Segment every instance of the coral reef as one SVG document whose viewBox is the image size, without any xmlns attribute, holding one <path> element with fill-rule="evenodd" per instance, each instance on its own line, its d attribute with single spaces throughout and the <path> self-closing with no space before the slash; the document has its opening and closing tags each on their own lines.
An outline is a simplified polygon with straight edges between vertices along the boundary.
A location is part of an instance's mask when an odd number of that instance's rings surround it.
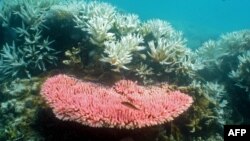
<svg viewBox="0 0 250 141">
<path fill-rule="evenodd" d="M 107 3 L 97 1 L 63 0 L 42 0 L 38 1 L 30 0 L 0 0 L 0 93 L 1 109 L 0 140 L 48 140 L 58 140 L 56 133 L 44 135 L 46 129 L 50 132 L 54 129 L 63 130 L 59 124 L 68 124 L 55 118 L 41 104 L 39 97 L 40 81 L 48 76 L 64 73 L 76 76 L 83 81 L 77 80 L 71 77 L 65 76 L 65 84 L 59 86 L 67 88 L 61 94 L 68 93 L 72 95 L 65 95 L 59 101 L 69 104 L 73 103 L 69 109 L 62 108 L 55 106 L 56 102 L 46 102 L 58 117 L 65 120 L 71 118 L 86 125 L 102 126 L 105 121 L 105 126 L 111 126 L 110 119 L 101 117 L 106 110 L 99 110 L 96 114 L 98 118 L 94 123 L 79 117 L 79 113 L 73 110 L 82 110 L 82 108 L 74 109 L 81 104 L 89 104 L 74 102 L 79 100 L 81 90 L 74 87 L 82 87 L 82 84 L 89 84 L 87 90 L 100 93 L 92 96 L 85 92 L 85 96 L 96 101 L 86 106 L 92 112 L 98 110 L 98 106 L 107 107 L 108 103 L 115 109 L 114 111 L 120 114 L 124 112 L 126 116 L 137 122 L 127 121 L 124 125 L 121 118 L 109 116 L 116 119 L 112 124 L 118 128 L 136 128 L 157 125 L 158 121 L 149 122 L 149 118 L 156 119 L 155 112 L 163 110 L 164 104 L 163 100 L 187 92 L 193 99 L 193 104 L 188 111 L 176 118 L 178 114 L 187 108 L 180 107 L 169 106 L 178 111 L 175 117 L 171 114 L 163 117 L 160 113 L 161 124 L 167 120 L 173 120 L 162 127 L 158 137 L 150 140 L 222 140 L 222 129 L 224 124 L 250 124 L 250 115 L 247 110 L 250 105 L 249 83 L 250 49 L 250 30 L 244 30 L 226 33 L 217 39 L 205 41 L 201 47 L 194 51 L 186 46 L 186 40 L 181 31 L 175 30 L 171 23 L 158 19 L 142 21 L 137 14 L 123 12 L 117 8 Z M 35 114 L 40 108 L 44 108 L 44 115 L 51 117 L 48 127 L 37 131 L 32 128 Z M 49 98 L 59 98 L 54 94 L 60 90 L 52 90 L 48 92 L 50 96 L 43 94 L 44 98 L 48 101 Z M 143 108 L 149 116 L 139 122 L 135 115 L 139 117 L 145 114 L 141 112 Z M 128 135 L 121 140 L 135 140 Z M 63 115 L 67 113 L 74 113 L 74 117 Z M 72 82 L 72 86 L 67 87 L 66 83 Z M 172 100 L 182 104 L 181 100 Z M 49 130 L 52 124 L 57 126 Z M 110 104 L 116 100 L 118 104 Z M 161 96 L 162 92 L 168 95 Z M 173 101 L 167 101 L 167 105 Z M 84 110 L 80 114 L 86 114 Z M 43 128 L 38 122 L 39 128 Z M 100 101 L 105 104 L 98 104 Z M 50 88 L 56 84 L 51 84 Z M 100 95 L 104 97 L 100 100 Z"/>
</svg>

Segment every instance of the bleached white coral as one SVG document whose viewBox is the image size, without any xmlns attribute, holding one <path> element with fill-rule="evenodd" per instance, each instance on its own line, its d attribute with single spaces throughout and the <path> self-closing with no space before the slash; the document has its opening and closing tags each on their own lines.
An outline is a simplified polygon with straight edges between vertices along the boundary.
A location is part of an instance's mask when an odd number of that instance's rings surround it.
<svg viewBox="0 0 250 141">
<path fill-rule="evenodd" d="M 225 86 L 221 84 L 220 84 L 217 82 L 206 82 L 205 84 L 200 82 L 201 81 L 197 81 L 195 80 L 189 85 L 193 88 L 197 88 L 196 89 L 202 92 L 207 99 L 211 102 L 215 104 L 221 104 L 223 99 L 227 98 L 227 93 L 225 89 Z"/>
<path fill-rule="evenodd" d="M 221 45 L 220 47 L 217 42 L 212 40 L 208 40 L 210 41 L 205 42 L 201 47 L 196 50 L 196 54 L 198 58 L 199 56 L 204 62 L 208 62 L 215 61 L 220 57 L 227 54 L 224 53 L 223 47 L 222 49 Z"/>
<path fill-rule="evenodd" d="M 105 41 L 110 40 L 114 40 L 115 38 L 114 33 L 109 32 L 113 25 L 113 21 L 106 20 L 101 17 L 92 17 L 88 22 L 86 26 L 87 27 L 86 31 L 91 35 L 90 40 L 93 44 L 95 44 L 99 46 L 102 46 Z"/>
<path fill-rule="evenodd" d="M 137 31 L 140 23 L 140 21 L 138 17 L 138 15 L 132 14 L 119 14 L 119 13 L 115 15 L 115 23 L 114 23 L 116 28 L 120 34 L 125 35 L 129 33 L 131 33 Z"/>
<path fill-rule="evenodd" d="M 99 16 L 104 18 L 102 19 L 111 20 L 113 19 L 115 14 L 116 14 L 115 7 L 107 3 L 101 2 L 94 2 L 96 1 L 88 3 L 86 11 L 86 13 L 89 18 L 95 17 Z"/>
<path fill-rule="evenodd" d="M 132 60 L 132 55 L 130 51 L 125 49 L 124 48 L 119 42 L 106 42 L 104 43 L 105 47 L 104 53 L 108 56 L 102 56 L 102 59 L 101 57 L 100 61 L 105 62 L 107 62 L 113 66 L 117 67 L 113 70 L 115 71 L 120 71 L 121 68 L 126 69 L 128 69 L 125 65 L 131 62 Z"/>
<path fill-rule="evenodd" d="M 248 51 L 243 54 L 238 56 L 239 63 L 236 70 L 231 71 L 229 75 L 229 77 L 235 80 L 236 81 L 236 85 L 240 87 L 240 88 L 244 88 L 247 91 L 249 91 L 250 87 L 250 51 Z"/>
<path fill-rule="evenodd" d="M 217 114 L 216 118 L 218 123 L 221 123 L 219 124 L 224 125 L 226 122 L 225 118 L 227 115 L 228 110 L 227 108 L 228 104 L 227 97 L 227 91 L 226 93 L 224 85 L 220 84 L 216 83 L 218 82 L 213 83 L 211 82 L 207 82 L 204 87 L 205 87 L 205 94 L 209 100 L 213 102 L 214 104 L 218 106 L 219 107 L 214 108 L 214 110 Z"/>
<path fill-rule="evenodd" d="M 46 15 L 46 19 L 61 19 L 59 20 L 64 19 L 72 20 L 72 18 L 76 15 L 78 15 L 80 10 L 82 9 L 82 5 L 85 5 L 85 3 L 86 2 L 77 0 L 69 1 L 65 0 L 67 1 L 63 1 L 58 4 L 54 5 L 52 5 L 49 11 Z"/>
<path fill-rule="evenodd" d="M 160 38 L 156 41 L 158 42 L 151 41 L 148 43 L 150 50 L 148 53 L 151 58 L 155 61 L 161 64 L 170 64 L 174 62 L 175 60 L 174 59 L 177 54 L 178 51 L 181 51 L 184 45 L 184 41 L 181 37 L 181 34 L 180 36 L 176 36 L 176 38 L 170 39 L 164 38 Z"/>
<path fill-rule="evenodd" d="M 226 93 L 224 85 L 218 84 L 218 82 L 212 83 L 214 82 L 207 82 L 205 86 L 207 88 L 206 91 L 208 93 L 206 93 L 209 98 L 212 100 L 210 101 L 218 101 L 219 104 L 220 100 L 221 99 L 226 95 Z"/>
<path fill-rule="evenodd" d="M 135 69 L 136 75 L 140 77 L 142 80 L 144 84 L 148 84 L 153 82 L 154 81 L 149 78 L 149 77 L 153 75 L 154 75 L 153 68 L 150 67 L 146 64 L 140 63 L 139 67 Z"/>
<path fill-rule="evenodd" d="M 120 42 L 124 48 L 126 48 L 128 50 L 133 52 L 134 51 L 140 51 L 144 49 L 145 49 L 145 47 L 140 45 L 140 44 L 144 43 L 144 39 L 138 34 L 129 34 L 125 36 L 122 36 Z"/>
<path fill-rule="evenodd" d="M 200 93 L 204 95 L 209 102 L 213 103 L 213 110 L 215 114 L 214 116 L 207 117 L 209 120 L 206 122 L 211 122 L 211 120 L 214 120 L 222 126 L 227 122 L 227 120 L 231 114 L 231 109 L 229 109 L 228 104 L 228 96 L 226 91 L 224 85 L 220 84 L 217 82 L 207 82 L 204 84 L 199 81 L 194 80 L 190 85 L 190 87 L 197 89 Z"/>
<path fill-rule="evenodd" d="M 239 52 L 241 53 L 245 51 L 250 49 L 250 30 L 242 30 L 240 31 L 232 32 L 222 35 L 220 40 L 219 43 L 222 48 L 226 48 L 226 51 L 230 54 L 228 55 L 233 55 L 239 53 Z"/>
<path fill-rule="evenodd" d="M 240 53 L 241 54 L 250 49 L 250 31 L 248 30 L 240 30 L 242 31 L 238 31 L 225 34 L 220 37 L 218 41 L 210 40 L 202 44 L 203 45 L 195 51 L 195 55 L 197 59 L 201 61 L 205 66 L 207 68 L 211 70 L 212 69 L 216 69 L 220 70 L 222 69 L 222 65 L 225 65 L 224 61 L 226 61 L 230 58 L 232 59 L 237 57 Z M 230 67 L 234 67 L 234 63 L 229 63 Z M 233 71 L 232 74 L 234 73 Z"/>
<path fill-rule="evenodd" d="M 103 57 L 100 59 L 102 62 L 107 62 L 113 66 L 115 66 L 114 72 L 115 71 L 120 71 L 121 68 L 126 69 L 130 69 L 125 65 L 128 64 L 132 61 L 132 52 L 143 50 L 145 48 L 139 44 L 143 43 L 143 39 L 141 36 L 134 34 L 129 34 L 126 36 L 121 37 L 120 41 L 114 41 L 104 42 L 105 47 L 104 52 L 105 56 L 101 56 Z"/>
<path fill-rule="evenodd" d="M 209 40 L 204 43 L 203 44 L 201 47 L 196 50 L 197 57 L 201 59 L 205 63 L 209 63 L 213 62 L 218 61 L 218 59 L 224 56 L 233 56 L 243 52 L 249 49 L 250 49 L 250 31 L 248 30 L 242 30 L 240 31 L 232 32 L 225 34 L 222 35 L 219 40 L 215 41 L 213 40 Z"/>
<path fill-rule="evenodd" d="M 165 73 L 170 73 L 174 72 L 177 75 L 182 76 L 186 76 L 190 77 L 194 76 L 196 71 L 202 69 L 203 67 L 200 60 L 196 60 L 193 56 L 194 56 L 191 50 L 185 47 L 185 39 L 182 38 L 182 33 L 178 32 L 173 32 L 168 38 L 166 37 L 159 38 L 157 41 L 152 41 L 148 42 L 148 45 L 149 49 L 148 54 L 153 61 L 154 62 L 160 64 L 165 71 Z"/>
<path fill-rule="evenodd" d="M 187 53 L 189 52 L 187 51 L 186 55 L 185 55 L 178 60 L 180 60 L 179 62 L 174 64 L 172 71 L 173 71 L 177 74 L 185 74 L 185 75 L 190 77 L 188 78 L 193 78 L 196 74 L 197 71 L 203 69 L 204 67 L 204 65 L 200 60 L 193 58 L 192 52 Z M 166 68 L 165 72 L 171 72 L 171 69 L 167 68 Z"/>
<path fill-rule="evenodd" d="M 210 69 L 216 67 L 214 66 L 220 67 L 221 62 L 223 57 L 224 56 L 228 55 L 227 48 L 223 48 L 219 43 L 218 41 L 210 40 L 209 40 L 202 44 L 202 46 L 195 51 L 195 55 L 194 57 L 201 62 L 204 66 L 205 67 Z"/>
<path fill-rule="evenodd" d="M 150 20 L 143 24 L 140 30 L 141 30 L 140 32 L 144 35 L 146 35 L 152 33 L 155 38 L 158 39 L 162 37 L 168 37 L 172 35 L 175 31 L 174 30 L 170 24 L 170 23 L 167 22 L 159 19 L 153 19 L 155 20 Z"/>
<path fill-rule="evenodd" d="M 85 4 L 83 5 L 81 11 L 80 9 L 79 15 L 75 16 L 75 21 L 77 25 L 78 26 L 75 27 L 80 28 L 84 31 L 86 31 L 91 35 L 90 39 L 92 43 L 97 45 L 99 46 L 103 46 L 103 44 L 106 40 L 107 41 L 115 39 L 114 34 L 115 33 L 111 33 L 110 30 L 114 25 L 113 25 L 115 21 L 114 22 L 115 8 L 107 3 L 91 2 L 89 4 Z"/>
</svg>

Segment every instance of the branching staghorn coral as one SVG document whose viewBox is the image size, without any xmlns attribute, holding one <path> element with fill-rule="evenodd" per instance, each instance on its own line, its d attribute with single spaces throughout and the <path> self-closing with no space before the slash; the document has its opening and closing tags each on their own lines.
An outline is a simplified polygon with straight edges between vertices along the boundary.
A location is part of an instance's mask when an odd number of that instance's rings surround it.
<svg viewBox="0 0 250 141">
<path fill-rule="evenodd" d="M 22 75 L 28 75 L 26 76 L 30 77 L 29 71 L 27 69 L 28 64 L 24 59 L 24 52 L 16 47 L 15 43 L 13 41 L 12 45 L 7 45 L 9 44 L 4 45 L 2 50 L 0 52 L 1 57 L 0 64 L 0 75 L 1 75 L 0 79 L 1 81 L 6 79 L 16 77 L 21 74 Z"/>
<path fill-rule="evenodd" d="M 250 49 L 250 31 L 248 30 L 241 30 L 243 31 L 238 31 L 225 34 L 221 36 L 219 40 L 216 41 L 210 40 L 204 43 L 203 44 L 201 47 L 196 50 L 197 58 L 203 59 L 201 60 L 208 65 L 209 63 L 214 62 L 215 62 L 218 64 L 220 62 L 216 62 L 219 59 L 226 56 L 233 56 L 241 53 L 245 51 Z"/>
<path fill-rule="evenodd" d="M 114 40 L 115 38 L 114 34 L 108 31 L 112 28 L 113 21 L 106 20 L 101 17 L 92 17 L 88 22 L 86 26 L 87 26 L 87 32 L 91 35 L 90 39 L 91 43 L 95 44 L 99 46 L 102 46 L 105 41 Z"/>
<path fill-rule="evenodd" d="M 243 53 L 245 51 L 250 49 L 250 30 L 239 30 L 241 31 L 232 32 L 222 35 L 220 40 L 219 43 L 222 48 L 226 48 L 226 53 L 227 51 L 228 55 L 234 55 L 238 53 Z"/>
<path fill-rule="evenodd" d="M 32 0 L 15 0 L 9 1 L 7 0 L 3 0 L 1 3 L 2 5 L 0 9 L 1 9 L 0 19 L 4 20 L 3 21 L 2 25 L 5 26 L 9 26 L 9 22 L 12 15 L 15 14 L 19 16 L 25 23 L 30 25 L 32 29 L 33 28 L 37 28 L 41 26 L 45 19 L 45 12 L 53 5 L 59 3 L 59 0 L 42 0 L 38 1 Z"/>
<path fill-rule="evenodd" d="M 58 52 L 53 49 L 54 48 L 48 47 L 54 42 L 49 40 L 48 36 L 45 40 L 41 34 L 43 32 L 38 27 L 36 28 L 31 28 L 33 27 L 28 24 L 25 24 L 25 22 L 22 22 L 22 26 L 13 28 L 14 30 L 18 36 L 18 37 L 17 41 L 21 41 L 19 49 L 20 48 L 24 54 L 25 57 L 24 57 L 28 64 L 34 66 L 35 69 L 40 69 L 38 70 L 45 71 L 46 69 L 46 63 L 53 64 L 55 65 L 57 60 L 56 54 L 58 54 Z"/>
<path fill-rule="evenodd" d="M 204 64 L 204 68 L 202 71 L 205 73 L 210 73 L 210 75 L 218 75 L 213 78 L 224 77 L 229 77 L 226 74 L 232 71 L 233 68 L 237 67 L 238 61 L 237 56 L 242 55 L 246 50 L 247 52 L 250 48 L 250 34 L 249 30 L 240 30 L 242 31 L 238 31 L 229 33 L 222 35 L 219 39 L 214 41 L 210 40 L 204 43 L 201 47 L 196 50 L 195 55 L 197 60 L 200 60 L 201 63 Z"/>
<path fill-rule="evenodd" d="M 191 85 L 190 86 L 197 89 L 203 94 L 209 102 L 213 104 L 213 108 L 212 108 L 214 113 L 213 114 L 215 115 L 211 115 L 205 118 L 208 118 L 207 124 L 209 124 L 211 122 L 216 121 L 221 126 L 223 126 L 230 118 L 230 113 L 231 111 L 228 105 L 228 100 L 229 96 L 226 94 L 228 94 L 225 89 L 224 85 L 220 84 L 219 85 L 216 81 L 215 83 L 211 82 L 207 82 L 204 84 L 200 83 L 202 82 L 193 81 Z"/>
<path fill-rule="evenodd" d="M 195 71 L 199 70 L 203 67 L 199 60 L 196 60 L 191 50 L 185 47 L 185 41 L 182 37 L 182 34 L 178 32 L 174 32 L 176 33 L 172 33 L 172 35 L 167 38 L 168 37 L 162 37 L 160 38 L 156 41 L 152 41 L 148 42 L 149 51 L 148 52 L 149 57 L 153 60 L 154 63 L 158 63 L 164 68 L 165 72 L 165 73 L 169 73 L 173 72 L 176 74 L 181 75 L 185 75 L 190 77 L 194 76 Z"/>
<path fill-rule="evenodd" d="M 191 111 L 194 111 L 187 116 L 188 120 L 190 120 L 190 123 L 186 125 L 190 128 L 190 132 L 197 132 L 203 130 L 214 128 L 221 130 L 223 130 L 223 125 L 229 122 L 231 118 L 232 111 L 230 106 L 228 103 L 229 96 L 225 89 L 224 85 L 220 84 L 216 82 L 205 82 L 203 83 L 195 80 L 187 87 L 180 88 L 186 92 L 190 93 L 196 99 L 192 108 Z"/>
<path fill-rule="evenodd" d="M 41 11 L 45 11 L 38 6 L 40 5 L 33 5 L 33 3 L 24 2 L 24 0 L 20 6 L 20 12 L 19 10 L 14 12 L 16 14 L 20 17 L 21 17 L 21 18 L 26 24 L 31 25 L 32 30 L 33 29 L 36 29 L 40 27 L 38 26 L 41 26 L 45 19 L 44 18 L 44 12 Z M 30 2 L 32 2 L 31 0 Z"/>
<path fill-rule="evenodd" d="M 115 8 L 106 3 L 90 2 L 88 3 L 83 3 L 79 11 L 74 20 L 77 28 L 79 28 L 89 34 L 89 41 L 98 47 L 102 47 L 94 54 L 101 56 L 99 60 L 102 62 L 106 62 L 114 67 L 113 71 L 118 71 L 122 68 L 136 73 L 136 70 L 130 70 L 129 68 L 138 68 L 140 62 L 144 62 L 147 66 L 151 67 L 151 65 L 157 64 L 162 67 L 153 74 L 160 74 L 162 70 L 167 74 L 170 73 L 180 73 L 190 76 L 201 67 L 195 65 L 201 65 L 189 57 L 191 51 L 185 47 L 185 40 L 182 36 L 182 33 L 174 30 L 168 22 L 157 19 L 151 20 L 141 24 L 137 15 L 131 14 L 125 14 L 116 12 Z M 130 48 L 139 45 L 146 47 L 140 48 Z M 134 60 L 137 60 L 137 63 L 130 63 Z M 144 44 L 144 40 L 146 40 Z"/>
<path fill-rule="evenodd" d="M 143 23 L 141 27 L 139 33 L 140 31 L 142 35 L 147 36 L 145 35 L 152 34 L 156 40 L 157 39 L 158 39 L 162 37 L 167 37 L 167 38 L 171 36 L 172 36 L 172 33 L 173 35 L 175 31 L 174 30 L 170 24 L 170 23 L 167 22 L 159 19 L 152 19 L 154 20 L 150 20 L 145 23 Z"/>
<path fill-rule="evenodd" d="M 215 83 L 207 82 L 205 86 L 206 88 L 206 95 L 209 97 L 210 101 L 213 101 L 217 107 L 214 108 L 214 112 L 215 111 L 217 115 L 216 116 L 217 122 L 223 126 L 225 124 L 226 124 L 227 119 L 231 118 L 230 117 L 229 113 L 230 115 L 231 110 L 229 110 L 228 105 L 228 100 L 227 91 L 226 93 L 224 85 L 218 84 L 217 82 Z"/>
<path fill-rule="evenodd" d="M 31 64 L 40 70 L 44 71 L 46 70 L 45 63 L 54 64 L 55 66 L 57 58 L 55 57 L 58 52 L 54 50 L 55 49 L 49 47 L 53 42 L 54 41 L 49 41 L 49 38 L 43 39 L 42 35 L 41 34 L 42 31 L 37 28 L 38 29 L 28 28 L 26 27 L 24 23 L 22 23 L 22 27 L 13 28 L 19 36 L 19 40 L 24 41 L 20 47 L 24 54 L 26 60 Z"/>
<path fill-rule="evenodd" d="M 144 42 L 142 37 L 139 35 L 133 34 L 129 34 L 125 36 L 122 36 L 120 40 L 121 41 L 117 41 L 105 42 L 104 44 L 105 46 L 104 53 L 107 55 L 102 57 L 100 60 L 103 62 L 107 62 L 113 66 L 115 66 L 115 71 L 120 71 L 121 68 L 129 70 L 127 69 L 130 69 L 126 66 L 125 65 L 130 63 L 132 60 L 132 53 L 134 52 L 143 50 L 145 48 L 144 46 L 140 46 L 140 44 Z"/>
<path fill-rule="evenodd" d="M 30 74 L 31 66 L 35 69 L 38 69 L 42 71 L 46 70 L 45 63 L 54 63 L 56 60 L 55 54 L 58 52 L 48 46 L 52 43 L 48 39 L 42 39 L 41 31 L 45 20 L 46 11 L 53 5 L 59 2 L 58 0 L 43 0 L 39 1 L 29 0 L 17 0 L 9 1 L 3 0 L 3 14 L 0 15 L 3 17 L 5 13 L 5 20 L 4 25 L 11 27 L 17 36 L 11 47 L 7 43 L 2 51 L 2 54 L 6 54 L 2 58 L 1 69 L 1 74 L 5 74 L 0 78 L 4 80 L 8 77 L 14 78 L 18 76 L 22 76 L 26 75 L 30 78 L 31 72 Z M 18 23 L 11 25 L 6 21 L 12 18 L 21 18 L 21 24 L 19 27 Z M 15 66 L 8 66 L 8 62 L 16 62 Z M 10 14 L 6 16 L 5 12 L 6 13 Z M 19 46 L 15 46 L 16 43 Z"/>
<path fill-rule="evenodd" d="M 226 54 L 225 53 L 225 49 L 224 49 L 220 46 L 219 46 L 218 42 L 217 42 L 213 40 L 208 40 L 210 41 L 204 42 L 202 46 L 195 51 L 196 58 L 198 58 L 206 65 L 210 65 L 208 64 L 216 62 L 220 57 L 222 57 L 224 55 L 228 55 Z"/>
<path fill-rule="evenodd" d="M 71 1 L 66 0 L 62 1 L 58 4 L 54 5 L 51 6 L 49 10 L 46 14 L 46 19 L 53 19 L 58 20 L 67 19 L 69 21 L 73 21 L 74 16 L 79 14 L 79 12 L 84 4 L 84 1 L 75 0 Z"/>
<path fill-rule="evenodd" d="M 186 55 L 181 58 L 179 63 L 174 64 L 173 68 L 175 68 L 174 71 L 176 74 L 188 76 L 190 78 L 194 78 L 196 75 L 197 71 L 198 71 L 204 68 L 204 64 L 199 60 L 193 57 L 195 56 L 193 54 L 190 50 L 190 53 L 187 49 Z M 167 72 L 169 72 L 169 69 L 166 69 L 168 70 L 164 70 Z"/>
<path fill-rule="evenodd" d="M 9 26 L 10 19 L 12 12 L 13 7 L 15 6 L 13 1 L 2 0 L 1 2 L 0 0 L 0 22 L 2 25 L 2 27 L 6 27 Z"/>
<path fill-rule="evenodd" d="M 135 72 L 135 74 L 141 78 L 143 82 L 143 84 L 149 84 L 153 82 L 153 80 L 149 78 L 149 77 L 154 75 L 153 68 L 150 67 L 146 64 L 140 63 L 139 67 L 135 69 L 136 74 Z"/>
<path fill-rule="evenodd" d="M 232 70 L 229 75 L 229 77 L 236 81 L 236 85 L 240 87 L 240 88 L 244 88 L 247 92 L 249 92 L 250 86 L 250 51 L 248 51 L 243 54 L 238 56 L 239 63 L 236 70 Z"/>
<path fill-rule="evenodd" d="M 25 58 L 30 61 L 30 65 L 34 65 L 35 69 L 38 69 L 42 71 L 46 71 L 46 63 L 56 65 L 57 58 L 56 55 L 60 52 L 58 52 L 54 49 L 50 47 L 49 46 L 54 42 L 49 40 L 48 38 L 40 42 L 32 44 L 28 44 L 24 46 Z"/>
<path fill-rule="evenodd" d="M 165 38 L 159 38 L 156 43 L 153 41 L 151 41 L 148 43 L 150 50 L 148 53 L 151 58 L 155 61 L 163 65 L 164 64 L 169 64 L 174 63 L 175 60 L 172 60 L 175 58 L 176 54 L 177 48 L 179 48 L 183 47 L 183 42 L 180 37 L 175 40 L 169 40 Z"/>
<path fill-rule="evenodd" d="M 231 111 L 226 108 L 223 108 L 227 110 L 214 109 L 219 111 L 216 113 L 223 113 L 227 114 L 231 112 L 238 113 L 231 115 L 230 122 L 245 122 L 244 119 L 246 118 L 241 110 L 241 105 L 249 104 L 249 79 L 250 59 L 248 59 L 250 55 L 249 51 L 250 47 L 250 34 L 249 30 L 241 30 L 222 35 L 218 40 L 214 41 L 209 41 L 202 46 L 196 53 L 198 59 L 202 61 L 205 66 L 203 70 L 202 70 L 200 74 L 203 78 L 211 81 L 213 80 L 221 82 L 224 82 L 224 84 L 228 90 L 229 97 L 231 95 L 228 105 L 234 107 L 232 111 Z M 226 101 L 220 101 L 225 104 Z M 222 117 L 221 119 L 221 123 L 223 123 Z"/>
<path fill-rule="evenodd" d="M 31 75 L 30 71 L 38 69 L 40 71 L 44 71 L 46 70 L 46 66 L 47 64 L 51 64 L 56 65 L 57 57 L 55 56 L 59 53 L 57 51 L 50 47 L 49 47 L 53 41 L 49 41 L 49 39 L 48 38 L 43 40 L 40 34 L 39 30 L 33 32 L 33 34 L 31 33 L 21 32 L 25 34 L 20 34 L 22 38 L 25 42 L 18 46 L 16 46 L 14 40 L 12 45 L 13 46 L 11 46 L 7 44 L 3 46 L 3 48 L 0 53 L 2 57 L 0 63 L 0 71 L 1 77 L 0 79 L 4 80 L 8 78 L 8 77 L 12 79 L 18 76 L 22 76 L 27 75 L 30 79 Z"/>
<path fill-rule="evenodd" d="M 103 44 L 105 41 L 114 40 L 115 38 L 114 33 L 111 33 L 109 30 L 115 25 L 113 25 L 115 21 L 114 22 L 115 8 L 107 3 L 91 2 L 86 5 L 87 4 L 83 4 L 82 8 L 79 13 L 79 15 L 75 16 L 75 22 L 77 25 L 76 27 L 81 29 L 82 30 L 87 32 L 91 37 L 90 36 L 90 41 L 94 44 L 99 46 L 103 46 Z"/>
<path fill-rule="evenodd" d="M 126 34 L 135 32 L 139 30 L 140 21 L 138 15 L 132 14 L 123 14 L 117 13 L 115 16 L 115 27 L 121 35 L 126 35 Z"/>
<path fill-rule="evenodd" d="M 208 99 L 211 99 L 209 100 L 216 103 L 220 103 L 223 98 L 224 97 L 225 97 L 227 93 L 226 92 L 224 86 L 225 85 L 218 84 L 218 82 L 213 83 L 211 82 L 205 82 L 207 83 L 203 86 L 206 87 L 205 91 L 207 92 L 205 93 Z"/>
</svg>

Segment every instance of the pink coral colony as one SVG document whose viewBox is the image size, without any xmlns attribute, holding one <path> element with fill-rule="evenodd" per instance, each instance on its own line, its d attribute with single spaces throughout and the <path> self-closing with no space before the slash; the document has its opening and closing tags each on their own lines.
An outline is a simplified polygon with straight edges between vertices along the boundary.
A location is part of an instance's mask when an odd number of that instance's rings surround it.
<svg viewBox="0 0 250 141">
<path fill-rule="evenodd" d="M 124 128 L 129 129 L 139 128 L 162 124 L 172 120 L 189 108 L 193 101 L 191 97 L 182 93 L 179 91 L 174 91 L 170 92 L 155 86 L 146 87 L 137 85 L 135 82 L 127 80 L 120 80 L 112 87 L 107 87 L 103 85 L 90 82 L 84 82 L 69 76 L 60 74 L 47 79 L 43 85 L 42 84 L 41 94 L 53 111 L 57 118 L 62 120 L 73 121 L 92 127 Z"/>
</svg>

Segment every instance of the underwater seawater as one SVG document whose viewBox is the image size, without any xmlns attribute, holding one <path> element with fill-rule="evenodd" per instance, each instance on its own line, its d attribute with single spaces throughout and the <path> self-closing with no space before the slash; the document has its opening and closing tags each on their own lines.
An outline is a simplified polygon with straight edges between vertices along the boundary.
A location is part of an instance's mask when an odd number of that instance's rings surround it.
<svg viewBox="0 0 250 141">
<path fill-rule="evenodd" d="M 198 48 L 201 44 L 203 42 L 209 39 L 216 39 L 220 34 L 243 29 L 249 29 L 250 25 L 250 1 L 248 0 L 184 0 L 153 0 L 155 1 L 147 0 L 139 0 L 135 1 L 131 0 L 122 1 L 112 0 L 102 0 L 111 3 L 123 10 L 130 13 L 135 13 L 139 15 L 142 20 L 146 20 L 150 19 L 157 18 L 169 21 L 176 29 L 183 31 L 185 36 L 188 40 L 188 45 L 192 48 Z"/>
<path fill-rule="evenodd" d="M 128 1 L 52 0 L 0 0 L 0 141 L 147 141 L 223 141 L 224 125 L 241 125 L 250 124 L 250 35 L 249 0 L 178 0 L 152 1 L 146 0 Z"/>
</svg>

